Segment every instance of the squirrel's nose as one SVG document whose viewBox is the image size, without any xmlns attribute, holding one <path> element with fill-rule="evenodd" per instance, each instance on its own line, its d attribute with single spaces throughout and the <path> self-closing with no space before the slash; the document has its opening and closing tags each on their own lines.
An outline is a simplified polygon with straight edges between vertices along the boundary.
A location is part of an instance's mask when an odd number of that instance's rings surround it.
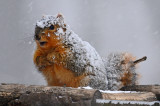
<svg viewBox="0 0 160 106">
<path fill-rule="evenodd" d="M 35 37 L 35 40 L 40 40 L 42 38 L 38 35 L 33 36 Z"/>
</svg>

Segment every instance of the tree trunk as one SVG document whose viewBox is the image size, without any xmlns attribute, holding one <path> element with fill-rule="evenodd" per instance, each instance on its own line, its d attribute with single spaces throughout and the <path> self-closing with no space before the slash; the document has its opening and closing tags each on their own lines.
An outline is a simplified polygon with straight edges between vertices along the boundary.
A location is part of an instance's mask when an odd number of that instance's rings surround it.
<svg viewBox="0 0 160 106">
<path fill-rule="evenodd" d="M 1 85 L 0 86 L 0 106 L 2 105 L 7 106 L 5 105 L 14 106 L 95 106 L 93 105 L 99 106 L 103 105 L 102 101 L 109 101 L 107 102 L 103 102 L 107 105 L 109 104 L 111 105 L 115 103 L 115 102 L 119 103 L 117 105 L 123 101 L 125 102 L 121 104 L 123 104 L 130 105 L 131 101 L 135 101 L 135 105 L 137 106 L 136 103 L 144 101 L 148 102 L 151 101 L 156 101 L 155 96 L 153 93 L 149 92 L 138 92 L 134 93 L 132 92 L 130 93 L 126 92 L 118 93 L 114 92 L 110 93 L 108 91 L 100 92 L 99 90 L 91 89 L 86 89 L 80 88 L 82 89 L 77 88 L 65 87 L 61 87 L 41 86 L 32 85 L 14 84 L 3 84 Z M 152 86 L 144 87 L 143 90 L 138 85 L 135 89 L 131 87 L 126 88 L 127 92 L 129 90 L 140 91 L 154 91 L 152 92 L 157 93 L 159 92 L 159 88 L 153 87 Z M 143 103 L 140 104 L 144 105 Z"/>
<path fill-rule="evenodd" d="M 155 94 L 154 94 L 151 92 L 133 92 L 135 93 L 132 92 L 130 93 L 102 93 L 103 97 L 103 99 L 110 100 L 118 100 L 133 101 L 156 101 L 156 97 Z"/>
<path fill-rule="evenodd" d="M 157 98 L 157 100 L 160 100 L 160 85 L 135 85 L 133 86 L 128 86 L 121 88 L 121 90 L 126 91 L 136 91 L 147 92 L 151 92 L 155 94 Z"/>
<path fill-rule="evenodd" d="M 1 85 L 0 86 L 0 105 L 5 105 L 18 106 L 16 105 L 23 106 L 36 106 L 34 105 L 43 106 L 48 106 L 46 105 L 57 106 L 62 105 L 62 106 L 67 105 L 80 106 L 78 105 L 85 106 L 90 106 L 96 103 L 96 99 L 102 99 L 102 95 L 101 94 L 98 90 L 90 89 L 91 90 L 83 89 L 79 89 L 67 87 L 57 87 L 39 86 L 30 86 L 15 84 L 3 84 Z"/>
</svg>

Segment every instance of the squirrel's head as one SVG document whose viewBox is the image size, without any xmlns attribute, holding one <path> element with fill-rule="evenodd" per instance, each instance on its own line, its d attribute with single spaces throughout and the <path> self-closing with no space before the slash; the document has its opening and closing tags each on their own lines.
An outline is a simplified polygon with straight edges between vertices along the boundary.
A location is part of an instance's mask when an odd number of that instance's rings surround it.
<svg viewBox="0 0 160 106">
<path fill-rule="evenodd" d="M 42 49 L 54 48 L 61 44 L 62 38 L 62 36 L 64 36 L 66 29 L 66 24 L 64 24 L 64 19 L 62 15 L 60 14 L 59 14 L 55 16 L 49 15 L 43 16 L 41 20 L 37 21 L 35 30 L 35 34 L 34 37 L 38 47 Z"/>
</svg>

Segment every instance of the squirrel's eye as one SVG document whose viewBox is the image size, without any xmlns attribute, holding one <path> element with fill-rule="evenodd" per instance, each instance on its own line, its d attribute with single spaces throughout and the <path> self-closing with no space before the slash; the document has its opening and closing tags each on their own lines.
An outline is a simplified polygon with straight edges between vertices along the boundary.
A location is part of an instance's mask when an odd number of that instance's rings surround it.
<svg viewBox="0 0 160 106">
<path fill-rule="evenodd" d="M 121 64 L 125 64 L 125 63 L 124 59 L 122 62 L 121 60 Z"/>
<path fill-rule="evenodd" d="M 54 30 L 54 25 L 52 25 L 48 28 L 51 30 Z"/>
</svg>

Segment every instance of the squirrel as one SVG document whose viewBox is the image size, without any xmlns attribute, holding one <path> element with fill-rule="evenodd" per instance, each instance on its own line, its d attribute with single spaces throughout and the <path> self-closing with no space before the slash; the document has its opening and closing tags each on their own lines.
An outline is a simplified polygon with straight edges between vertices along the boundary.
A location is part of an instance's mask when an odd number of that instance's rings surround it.
<svg viewBox="0 0 160 106">
<path fill-rule="evenodd" d="M 93 88 L 98 89 L 107 90 L 105 89 L 113 90 L 117 90 L 121 87 L 128 85 L 136 84 L 137 80 L 137 73 L 135 72 L 136 64 L 147 59 L 145 57 L 136 61 L 134 57 L 128 53 L 123 53 L 111 54 L 107 59 L 103 59 L 91 45 L 87 42 L 82 40 L 78 35 L 73 32 L 70 28 L 64 21 L 62 14 L 58 14 L 54 16 L 50 15 L 43 16 L 41 20 L 37 21 L 35 31 L 34 37 L 37 47 L 35 51 L 33 59 L 34 63 L 37 68 L 44 76 L 49 86 L 62 86 L 78 88 L 77 87 L 89 86 Z"/>
</svg>

